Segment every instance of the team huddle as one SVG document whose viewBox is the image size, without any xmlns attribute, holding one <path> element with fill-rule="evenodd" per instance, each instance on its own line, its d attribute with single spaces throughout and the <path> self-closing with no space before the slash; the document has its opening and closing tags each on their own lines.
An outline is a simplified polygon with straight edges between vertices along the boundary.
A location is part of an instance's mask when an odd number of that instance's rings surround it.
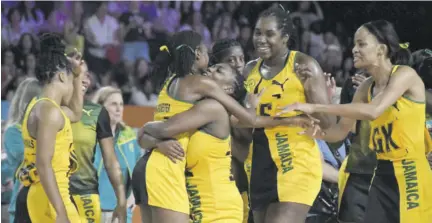
<svg viewBox="0 0 432 223">
<path fill-rule="evenodd" d="M 90 211 L 95 222 L 101 222 L 100 195 L 98 189 L 98 173 L 94 167 L 95 145 L 100 144 L 104 164 L 117 198 L 113 218 L 122 223 L 131 221 L 126 216 L 131 214 L 126 204 L 126 197 L 132 192 L 140 209 L 142 223 L 170 223 L 203 222 L 240 223 L 244 222 L 267 223 L 304 223 L 321 187 L 323 176 L 322 158 L 316 139 L 332 142 L 341 142 L 352 132 L 365 135 L 368 141 L 366 147 L 375 154 L 377 160 L 374 175 L 368 185 L 368 195 L 361 221 L 340 220 L 344 222 L 432 223 L 432 171 L 427 159 L 432 143 L 425 125 L 426 96 L 425 85 L 415 70 L 404 63 L 405 47 L 400 46 L 398 37 L 392 24 L 383 20 L 368 22 L 359 27 L 354 35 L 354 66 L 370 75 L 356 90 L 350 104 L 331 104 L 326 78 L 319 64 L 310 56 L 288 48 L 295 27 L 283 7 L 272 7 L 261 13 L 254 29 L 253 43 L 259 59 L 245 63 L 242 47 L 234 39 L 215 42 L 210 56 L 201 36 L 193 31 L 176 32 L 160 50 L 151 77 L 160 90 L 153 122 L 146 123 L 139 131 L 137 137 L 140 147 L 148 150 L 128 173 L 121 170 L 112 146 L 113 135 L 107 111 L 101 106 L 83 100 L 88 76 L 87 68 L 79 53 L 67 53 L 59 37 L 48 35 L 42 39 L 43 50 L 41 60 L 45 68 L 38 71 L 37 78 L 43 84 L 41 93 L 28 103 L 22 122 L 22 135 L 25 147 L 24 160 L 17 172 L 17 177 L 24 187 L 18 195 L 14 222 L 88 222 Z M 346 181 L 340 179 L 339 190 L 344 193 Z M 366 122 L 368 126 L 366 133 L 359 131 Z M 350 160 L 346 159 L 341 169 L 343 173 Z M 346 202 L 339 201 L 339 208 L 343 209 Z M 131 175 L 131 182 L 125 181 L 125 175 Z"/>
</svg>

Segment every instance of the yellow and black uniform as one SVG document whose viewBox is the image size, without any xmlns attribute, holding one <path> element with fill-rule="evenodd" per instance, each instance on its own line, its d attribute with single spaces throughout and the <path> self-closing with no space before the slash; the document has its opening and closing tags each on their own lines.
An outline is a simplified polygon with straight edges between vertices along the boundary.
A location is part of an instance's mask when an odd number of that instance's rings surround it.
<svg viewBox="0 0 432 223">
<path fill-rule="evenodd" d="M 243 203 L 242 199 L 231 172 L 231 153 L 230 136 L 224 139 L 218 138 L 207 133 L 202 130 L 199 130 L 192 134 L 189 141 L 187 157 L 186 183 L 191 208 L 190 212 L 191 218 L 193 223 L 208 222 L 241 223 L 243 219 Z"/>
<path fill-rule="evenodd" d="M 369 189 L 371 181 L 377 161 L 375 152 L 371 151 L 369 148 L 369 140 L 370 130 L 369 121 L 357 121 L 356 126 L 356 133 L 349 137 L 351 144 L 349 147 L 349 154 L 342 164 L 341 168 L 339 170 L 339 178 L 338 182 L 339 192 L 339 210 L 338 217 L 341 222 L 363 222 L 365 211 L 367 206 Z"/>
<path fill-rule="evenodd" d="M 54 104 L 62 113 L 64 120 L 64 127 L 56 133 L 54 153 L 51 161 L 53 170 L 60 194 L 65 206 L 69 220 L 72 222 L 81 222 L 77 211 L 70 198 L 69 185 L 69 178 L 70 174 L 77 170 L 78 166 L 76 161 L 76 157 L 74 153 L 74 149 L 72 131 L 70 119 L 66 115 L 58 104 L 48 98 L 43 98 L 35 97 L 28 105 L 25 112 L 22 125 L 22 134 L 24 142 L 24 160 L 17 172 L 17 176 L 23 185 L 29 188 L 27 196 L 27 206 L 29 215 L 32 222 L 56 222 L 56 211 L 50 202 L 46 193 L 39 179 L 35 165 L 36 161 L 37 143 L 36 139 L 30 136 L 28 129 L 28 119 L 30 114 L 36 103 L 44 100 Z"/>
<path fill-rule="evenodd" d="M 366 212 L 365 221 L 371 223 L 375 222 L 428 223 L 432 222 L 432 172 L 425 156 L 425 140 L 424 136 L 425 122 L 425 103 L 413 101 L 405 96 L 402 96 L 380 116 L 376 119 L 370 122 L 371 131 L 370 136 L 369 148 L 376 152 L 378 161 L 370 189 L 368 204 Z M 373 82 L 368 93 L 368 101 L 372 101 L 374 84 Z M 395 66 L 391 75 L 396 71 L 398 66 Z"/>
<path fill-rule="evenodd" d="M 83 222 L 100 222 L 101 216 L 100 202 L 98 190 L 98 180 L 97 171 L 93 164 L 95 156 L 97 140 L 98 141 L 105 138 L 112 137 L 112 133 L 110 125 L 110 119 L 109 114 L 103 106 L 86 101 L 85 101 L 81 120 L 79 122 L 72 124 L 73 139 L 78 162 L 80 168 L 71 176 L 70 183 L 70 190 L 75 204 Z"/>
<path fill-rule="evenodd" d="M 307 136 L 297 134 L 303 129 L 295 127 L 288 127 L 281 126 L 273 128 L 265 128 L 255 129 L 253 136 L 253 142 L 250 148 L 249 154 L 245 164 L 245 168 L 249 175 L 250 185 L 249 189 L 251 206 L 253 210 L 261 209 L 274 202 L 293 202 L 311 206 L 320 190 L 322 178 L 322 170 L 320 152 L 314 139 Z M 290 51 L 284 68 L 276 76 L 271 79 L 266 79 L 261 75 L 260 70 L 262 60 L 260 59 L 249 75 L 245 85 L 249 93 L 257 93 L 265 88 L 256 111 L 258 115 L 265 116 L 275 116 L 278 107 L 284 106 L 297 102 L 306 102 L 305 92 L 301 82 L 294 72 L 294 65 L 297 51 Z M 300 114 L 297 112 L 290 112 L 286 117 L 294 116 Z"/>
<path fill-rule="evenodd" d="M 135 198 L 137 204 L 145 204 L 151 206 L 162 208 L 187 214 L 189 214 L 189 205 L 188 196 L 186 191 L 185 172 L 186 163 L 185 159 L 174 163 L 159 151 L 155 149 L 142 157 L 138 162 L 134 170 L 132 184 Z M 155 121 L 161 121 L 169 118 L 177 114 L 188 110 L 193 107 L 193 103 L 181 101 L 176 99 L 169 94 L 168 89 L 174 78 L 170 78 L 166 83 L 159 95 L 158 102 L 154 118 Z M 184 133 L 175 137 L 181 145 L 183 149 L 187 152 L 187 147 L 189 140 L 189 133 Z"/>
</svg>

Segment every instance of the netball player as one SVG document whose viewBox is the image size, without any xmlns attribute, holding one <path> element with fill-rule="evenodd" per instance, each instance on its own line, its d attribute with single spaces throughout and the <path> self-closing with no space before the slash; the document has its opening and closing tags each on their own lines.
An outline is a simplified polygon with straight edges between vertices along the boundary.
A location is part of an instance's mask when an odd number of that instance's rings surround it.
<svg viewBox="0 0 432 223">
<path fill-rule="evenodd" d="M 24 145 L 22 137 L 21 127 L 22 118 L 28 103 L 36 96 L 40 94 L 41 90 L 41 87 L 38 80 L 34 78 L 27 78 L 19 84 L 11 101 L 5 130 L 3 138 L 3 149 L 6 151 L 7 157 L 6 161 L 2 163 L 2 168 L 7 168 L 10 175 L 13 180 L 13 188 L 8 209 L 9 215 L 9 222 L 13 223 L 15 218 L 16 208 L 16 202 L 18 193 L 22 186 L 19 181 L 19 180 L 14 177 L 14 173 L 16 172 L 18 167 L 23 161 Z"/>
<path fill-rule="evenodd" d="M 387 21 L 379 20 L 363 24 L 356 32 L 354 37 L 355 43 L 353 50 L 355 67 L 365 69 L 371 76 L 357 90 L 354 96 L 353 103 L 343 105 L 295 104 L 286 107 L 281 113 L 296 110 L 311 114 L 317 112 L 325 112 L 343 117 L 337 125 L 324 131 L 324 137 L 316 136 L 330 141 L 339 140 L 344 138 L 357 120 L 369 120 L 371 132 L 369 146 L 377 155 L 377 165 L 369 192 L 367 208 L 364 222 L 432 222 L 432 192 L 430 188 L 432 184 L 432 173 L 425 155 L 425 136 L 424 132 L 425 116 L 425 96 L 424 83 L 412 68 L 395 64 L 401 55 L 406 54 L 399 44 L 399 39 L 392 24 Z"/>
<path fill-rule="evenodd" d="M 77 169 L 76 157 L 73 153 L 73 142 L 71 122 L 76 122 L 80 120 L 82 111 L 82 82 L 80 73 L 80 55 L 73 59 L 65 56 L 65 47 L 60 38 L 52 33 L 41 36 L 41 47 L 42 51 L 38 63 L 36 77 L 43 85 L 41 95 L 32 99 L 27 108 L 23 117 L 22 132 L 24 143 L 24 160 L 17 175 L 23 185 L 28 187 L 27 202 L 28 211 L 32 222 L 81 222 L 77 211 L 70 198 L 69 185 L 69 175 Z M 26 190 L 22 189 L 20 193 Z"/>
<path fill-rule="evenodd" d="M 185 132 L 194 132 L 191 136 L 188 144 L 187 153 L 186 179 L 191 209 L 191 214 L 192 222 L 213 222 L 217 221 L 228 222 L 242 222 L 243 217 L 242 208 L 243 204 L 240 195 L 230 174 L 230 161 L 231 157 L 230 142 L 230 122 L 229 116 L 224 107 L 220 103 L 213 99 L 203 99 L 198 102 L 189 110 L 176 115 L 164 122 L 155 122 L 147 123 L 143 128 L 143 132 L 152 136 L 160 140 L 166 138 L 171 138 Z M 227 64 L 217 64 L 209 68 L 205 75 L 211 77 L 229 94 L 240 91 L 234 89 L 242 86 L 235 85 L 236 79 L 235 70 Z M 310 124 L 310 120 L 306 117 L 299 117 L 301 116 L 275 120 L 270 117 L 257 117 L 256 127 L 282 125 Z M 252 108 L 256 108 L 257 100 L 252 96 L 247 98 Z M 182 158 L 177 156 L 170 157 L 176 159 Z M 170 152 L 165 155 L 170 156 Z M 151 146 L 151 140 L 149 146 Z"/>
<path fill-rule="evenodd" d="M 244 168 L 244 162 L 247 156 L 252 137 L 252 130 L 247 128 L 232 128 L 231 133 L 231 140 L 232 160 L 231 165 L 233 174 L 237 187 L 242 195 L 244 215 L 243 222 L 247 223 L 249 216 L 248 186 L 247 177 Z M 242 75 L 245 64 L 243 50 L 239 42 L 233 39 L 224 39 L 215 42 L 212 48 L 212 53 L 210 59 L 210 65 L 221 63 L 226 63 L 236 70 L 239 75 L 236 78 L 243 83 L 244 79 Z M 245 88 L 237 88 L 239 92 L 235 96 L 239 98 L 236 100 L 243 104 L 246 94 Z"/>
<path fill-rule="evenodd" d="M 176 34 L 172 37 L 164 51 L 156 59 L 156 68 L 153 77 L 156 83 L 163 83 L 168 74 L 168 66 L 174 75 L 165 83 L 159 97 L 155 116 L 155 120 L 161 121 L 191 108 L 194 102 L 205 97 L 214 98 L 224 105 L 226 109 L 243 123 L 247 125 L 254 125 L 257 119 L 255 114 L 248 111 L 227 94 L 211 78 L 200 75 L 207 67 L 208 61 L 207 49 L 203 43 L 200 35 L 192 31 L 184 31 Z M 135 168 L 133 178 L 135 196 L 137 203 L 141 205 L 141 213 L 144 221 L 150 221 L 145 216 L 150 216 L 149 205 L 153 222 L 187 222 L 189 218 L 189 203 L 186 191 L 184 171 L 186 166 L 184 160 L 174 163 L 157 149 L 142 158 Z M 185 134 L 175 137 L 186 152 L 189 135 Z M 141 139 L 140 141 L 141 147 L 147 148 Z M 157 148 L 165 146 L 159 143 Z M 173 141 L 163 142 L 169 144 Z M 141 129 L 140 135 L 143 133 Z"/>
<path fill-rule="evenodd" d="M 99 143 L 103 157 L 104 165 L 106 169 L 117 199 L 117 205 L 113 213 L 113 219 L 118 218 L 120 223 L 126 223 L 126 192 L 122 173 L 114 149 L 114 141 L 110 123 L 110 117 L 106 109 L 101 105 L 85 100 L 81 119 L 77 122 L 72 124 L 73 140 L 76 156 L 78 162 L 79 168 L 70 178 L 70 191 L 72 195 L 73 201 L 83 222 L 101 222 L 101 210 L 100 199 L 98 191 L 99 184 L 97 170 L 93 164 L 96 152 L 96 144 Z M 86 63 L 83 63 L 82 68 L 83 75 L 82 82 L 82 97 L 90 85 L 90 78 Z"/>
<path fill-rule="evenodd" d="M 255 223 L 270 222 L 304 222 L 309 210 L 321 188 L 322 176 L 322 169 L 320 152 L 314 139 L 307 136 L 298 136 L 299 128 L 278 127 L 254 129 L 253 142 L 245 165 L 246 171 L 250 173 L 250 200 Z M 326 104 L 330 103 L 330 98 L 328 97 L 325 78 L 320 67 L 316 61 L 307 55 L 289 49 L 288 44 L 294 31 L 293 23 L 289 15 L 280 7 L 272 7 L 261 13 L 255 27 L 253 38 L 253 44 L 260 58 L 247 64 L 244 73 L 248 75 L 245 85 L 249 93 L 259 92 L 265 88 L 258 107 L 256 111 L 258 115 L 271 116 L 276 115 L 276 107 L 296 102 L 315 102 Z M 298 76 L 295 71 L 295 63 L 310 65 L 314 71 L 310 78 L 305 78 Z M 317 114 L 322 126 L 328 126 L 334 120 L 326 115 Z M 299 114 L 294 112 L 287 115 L 288 117 Z"/>
</svg>

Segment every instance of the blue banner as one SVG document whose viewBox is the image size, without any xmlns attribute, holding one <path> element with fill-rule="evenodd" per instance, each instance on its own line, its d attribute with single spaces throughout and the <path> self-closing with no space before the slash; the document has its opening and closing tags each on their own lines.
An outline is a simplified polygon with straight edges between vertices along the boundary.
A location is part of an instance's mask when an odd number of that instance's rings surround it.
<svg viewBox="0 0 432 223">
<path fill-rule="evenodd" d="M 6 120 L 8 116 L 9 107 L 10 103 L 9 101 L 1 101 L 1 120 Z"/>
</svg>

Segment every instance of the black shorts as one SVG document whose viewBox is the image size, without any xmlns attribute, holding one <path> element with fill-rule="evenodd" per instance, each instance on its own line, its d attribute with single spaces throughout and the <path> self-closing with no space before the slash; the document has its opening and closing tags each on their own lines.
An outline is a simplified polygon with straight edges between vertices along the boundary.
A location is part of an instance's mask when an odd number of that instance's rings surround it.
<svg viewBox="0 0 432 223">
<path fill-rule="evenodd" d="M 138 205 L 142 203 L 144 204 L 148 204 L 148 195 L 146 189 L 146 173 L 145 175 L 146 167 L 147 163 L 150 156 L 151 152 L 148 152 L 140 158 L 136 164 L 132 174 L 132 188 L 133 194 L 135 198 L 135 204 Z"/>
<path fill-rule="evenodd" d="M 31 221 L 28 210 L 27 205 L 27 197 L 30 187 L 23 187 L 19 192 L 17 196 L 16 203 L 16 209 L 14 223 L 31 223 Z"/>
<path fill-rule="evenodd" d="M 373 175 L 371 174 L 359 174 L 351 173 L 348 178 L 341 200 L 340 208 L 339 212 L 338 217 L 341 222 L 352 223 L 363 223 L 368 200 L 368 193 L 371 182 Z"/>
</svg>

